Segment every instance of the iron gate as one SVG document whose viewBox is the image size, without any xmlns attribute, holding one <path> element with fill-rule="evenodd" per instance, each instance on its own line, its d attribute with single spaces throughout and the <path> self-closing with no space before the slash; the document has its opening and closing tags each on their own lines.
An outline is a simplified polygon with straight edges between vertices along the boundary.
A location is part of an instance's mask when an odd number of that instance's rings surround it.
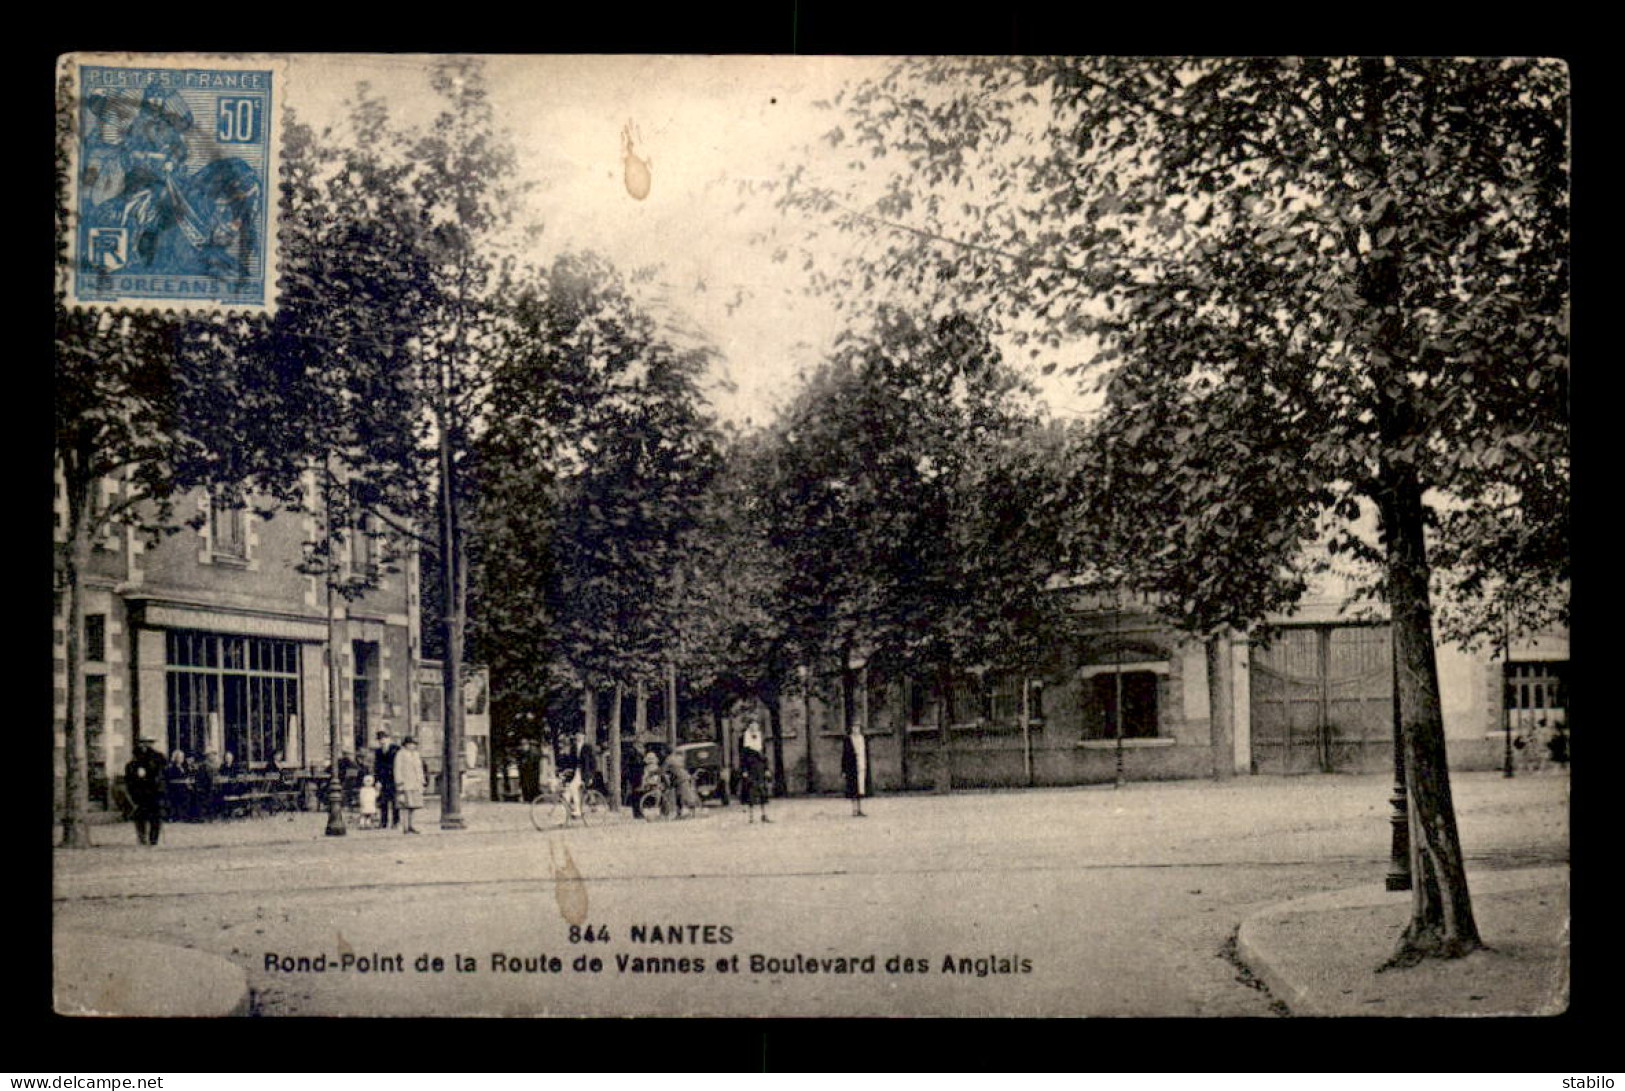
<svg viewBox="0 0 1625 1091">
<path fill-rule="evenodd" d="M 1377 772 L 1392 768 L 1392 667 L 1390 626 L 1385 624 L 1304 626 L 1279 629 L 1269 645 L 1254 644 L 1251 674 L 1251 743 L 1253 767 L 1258 773 Z"/>
</svg>

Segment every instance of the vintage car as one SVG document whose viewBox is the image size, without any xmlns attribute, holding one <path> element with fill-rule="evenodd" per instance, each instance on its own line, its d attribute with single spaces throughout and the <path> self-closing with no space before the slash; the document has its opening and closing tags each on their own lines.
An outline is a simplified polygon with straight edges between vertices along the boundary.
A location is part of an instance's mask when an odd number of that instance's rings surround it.
<svg viewBox="0 0 1625 1091">
<path fill-rule="evenodd" d="M 724 774 L 723 749 L 719 743 L 712 741 L 680 744 L 675 750 L 683 756 L 684 763 L 694 780 L 695 788 L 703 802 L 719 802 L 726 806 L 732 797 Z"/>
</svg>

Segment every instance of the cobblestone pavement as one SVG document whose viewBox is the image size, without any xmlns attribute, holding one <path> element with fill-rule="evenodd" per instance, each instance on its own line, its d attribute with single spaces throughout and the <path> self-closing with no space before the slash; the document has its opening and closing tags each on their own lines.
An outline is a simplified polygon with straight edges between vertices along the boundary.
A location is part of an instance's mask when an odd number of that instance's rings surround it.
<svg viewBox="0 0 1625 1091">
<path fill-rule="evenodd" d="M 1233 781 L 874 798 L 858 820 L 840 798 L 775 801 L 772 825 L 749 825 L 741 808 L 713 808 L 694 821 L 645 823 L 617 817 L 585 829 L 536 834 L 520 805 L 469 804 L 467 830 L 439 831 L 432 807 L 420 838 L 373 830 L 328 839 L 321 814 L 167 828 L 157 849 L 136 847 L 130 826 L 98 827 L 96 849 L 56 853 L 56 918 L 60 927 L 164 942 L 225 955 L 246 969 L 258 1011 L 269 1014 L 1164 1015 L 1271 1015 L 1269 996 L 1241 984 L 1225 953 L 1240 921 L 1254 910 L 1298 896 L 1379 882 L 1388 864 L 1388 783 L 1381 777 L 1246 778 Z M 1479 871 L 1567 863 L 1567 777 L 1458 774 L 1453 780 L 1465 851 Z M 316 970 L 321 954 L 344 968 Z"/>
</svg>

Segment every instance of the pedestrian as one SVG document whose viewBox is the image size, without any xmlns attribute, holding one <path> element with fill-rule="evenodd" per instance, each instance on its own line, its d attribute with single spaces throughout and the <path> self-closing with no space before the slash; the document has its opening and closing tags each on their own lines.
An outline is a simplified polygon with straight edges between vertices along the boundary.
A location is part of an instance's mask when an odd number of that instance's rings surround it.
<svg viewBox="0 0 1625 1091">
<path fill-rule="evenodd" d="M 597 747 L 587 735 L 579 735 L 578 740 L 578 753 L 582 790 L 593 788 L 602 792 L 604 787 L 601 776 L 601 764 L 599 760 Z"/>
<path fill-rule="evenodd" d="M 167 812 L 172 821 L 193 818 L 195 809 L 192 797 L 191 767 L 183 750 L 177 749 L 172 752 L 168 765 L 164 769 L 165 792 Z"/>
<path fill-rule="evenodd" d="M 557 782 L 566 801 L 568 817 L 572 819 L 580 818 L 582 797 L 580 741 L 582 736 L 572 735 L 565 738 L 555 763 Z"/>
<path fill-rule="evenodd" d="M 400 747 L 395 744 L 388 729 L 380 729 L 375 736 L 376 744 L 374 766 L 378 792 L 378 828 L 388 828 L 398 825 L 400 816 L 397 801 L 397 792 L 394 774 L 395 759 Z"/>
<path fill-rule="evenodd" d="M 843 737 L 842 772 L 846 796 L 852 801 L 852 816 L 865 817 L 861 804 L 862 798 L 869 793 L 866 742 L 862 730 L 853 730 Z"/>
<path fill-rule="evenodd" d="M 203 757 L 194 770 L 194 804 L 201 817 L 207 821 L 211 821 L 216 817 L 220 802 L 219 795 L 218 774 L 220 766 L 216 752 L 212 750 L 205 750 Z"/>
<path fill-rule="evenodd" d="M 643 771 L 640 783 L 642 788 L 645 792 L 659 785 L 660 780 L 661 760 L 655 744 L 650 744 L 645 749 L 643 761 Z"/>
<path fill-rule="evenodd" d="M 167 763 L 150 738 L 139 738 L 132 758 L 125 767 L 125 785 L 132 807 L 132 814 L 140 845 L 156 846 L 160 840 Z"/>
<path fill-rule="evenodd" d="M 692 814 L 699 812 L 700 802 L 692 776 L 686 768 L 686 764 L 682 751 L 674 749 L 664 762 L 663 771 L 676 817 L 680 819 L 685 817 L 685 810 Z"/>
<path fill-rule="evenodd" d="M 621 747 L 622 758 L 620 764 L 622 798 L 630 804 L 634 818 L 642 818 L 641 796 L 642 792 L 642 766 L 640 756 L 635 744 L 623 743 Z"/>
<path fill-rule="evenodd" d="M 527 738 L 521 741 L 518 768 L 521 801 L 528 803 L 535 799 L 541 792 L 541 755 L 539 747 L 531 739 Z"/>
<path fill-rule="evenodd" d="M 1567 728 L 1565 723 L 1559 722 L 1554 725 L 1552 734 L 1547 744 L 1551 760 L 1561 767 L 1567 765 L 1569 758 L 1569 744 Z"/>
<path fill-rule="evenodd" d="M 365 775 L 359 793 L 358 828 L 365 829 L 377 828 L 379 815 L 379 800 L 380 792 L 373 775 Z"/>
<path fill-rule="evenodd" d="M 393 778 L 395 790 L 395 800 L 398 810 L 404 812 L 404 834 L 419 834 L 413 823 L 415 811 L 423 806 L 428 777 L 414 737 L 407 736 L 395 752 L 393 767 Z"/>
<path fill-rule="evenodd" d="M 637 774 L 638 783 L 634 795 L 636 817 L 645 817 L 643 804 L 645 799 L 652 792 L 659 793 L 662 787 L 661 764 L 657 750 L 653 744 L 648 744 L 643 751 L 642 761 Z M 661 797 L 657 794 L 655 798 L 657 802 Z"/>
<path fill-rule="evenodd" d="M 746 805 L 750 823 L 755 821 L 755 807 L 761 807 L 761 822 L 766 823 L 770 822 L 767 810 L 769 795 L 769 778 L 762 733 L 758 722 L 753 719 L 748 721 L 741 742 L 740 764 L 742 773 L 741 794 Z"/>
</svg>

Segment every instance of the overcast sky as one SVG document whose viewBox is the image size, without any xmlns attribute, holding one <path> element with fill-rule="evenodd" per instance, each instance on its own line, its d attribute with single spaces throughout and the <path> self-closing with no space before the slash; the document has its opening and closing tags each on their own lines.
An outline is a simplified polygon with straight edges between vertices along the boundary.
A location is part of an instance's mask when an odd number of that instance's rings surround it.
<svg viewBox="0 0 1625 1091">
<path fill-rule="evenodd" d="M 836 114 L 813 103 L 830 100 L 842 86 L 885 71 L 884 59 L 822 57 L 495 56 L 486 58 L 488 82 L 500 124 L 512 134 L 523 176 L 536 185 L 526 217 L 544 225 L 537 262 L 571 246 L 597 249 L 623 270 L 659 265 L 659 292 L 723 354 L 710 391 L 720 415 L 737 423 L 763 424 L 794 391 L 797 372 L 823 357 L 842 321 L 829 301 L 805 296 L 800 266 L 772 262 L 768 246 L 751 244 L 753 234 L 797 230 L 763 199 L 743 196 L 742 183 L 779 178 L 786 163 L 806 163 L 812 180 L 841 178 L 841 161 L 818 138 L 838 121 Z M 343 102 L 363 79 L 407 122 L 425 120 L 441 105 L 427 86 L 428 58 L 400 56 L 302 55 L 289 58 L 288 100 L 303 120 L 324 124 L 344 117 Z M 630 124 L 633 154 L 649 165 L 649 191 L 640 199 L 628 192 L 622 139 Z M 1049 381 L 1050 402 L 1061 412 L 1077 412 L 1070 379 Z M 862 238 L 825 236 L 823 248 L 862 246 Z"/>
</svg>

